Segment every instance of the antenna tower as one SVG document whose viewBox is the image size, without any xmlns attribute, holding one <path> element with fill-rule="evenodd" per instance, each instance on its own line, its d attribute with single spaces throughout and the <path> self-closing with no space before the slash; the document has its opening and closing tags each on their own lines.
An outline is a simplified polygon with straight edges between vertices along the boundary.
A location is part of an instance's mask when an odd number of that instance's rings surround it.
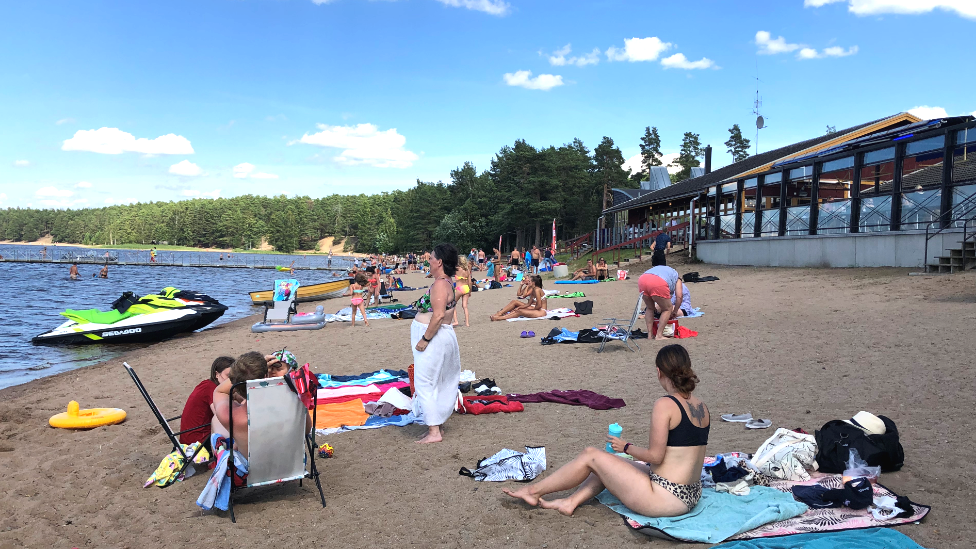
<svg viewBox="0 0 976 549">
<path fill-rule="evenodd" d="M 756 127 L 755 150 L 755 154 L 759 154 L 759 130 L 766 128 L 765 120 L 760 111 L 762 104 L 762 99 L 759 93 L 759 84 L 761 81 L 758 75 L 758 63 L 757 61 L 756 94 L 754 102 L 753 114 L 756 114 Z"/>
</svg>

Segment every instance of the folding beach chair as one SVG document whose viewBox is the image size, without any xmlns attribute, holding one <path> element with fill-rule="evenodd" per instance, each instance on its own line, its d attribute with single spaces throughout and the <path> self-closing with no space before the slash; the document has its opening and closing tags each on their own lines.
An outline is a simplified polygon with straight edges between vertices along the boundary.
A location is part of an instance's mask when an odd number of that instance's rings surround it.
<svg viewBox="0 0 976 549">
<path fill-rule="evenodd" d="M 606 329 L 602 331 L 603 337 L 601 344 L 597 352 L 602 352 L 606 344 L 609 340 L 616 340 L 623 341 L 628 348 L 635 352 L 640 349 L 636 341 L 632 341 L 636 349 L 631 348 L 632 334 L 643 304 L 643 293 L 639 292 L 636 306 L 629 324 L 619 323 L 617 318 L 605 318 L 604 320 L 609 322 Z"/>
<path fill-rule="evenodd" d="M 275 280 L 275 288 L 271 305 L 265 304 L 264 323 L 289 323 L 291 315 L 297 313 L 297 305 L 295 300 L 300 283 L 295 279 Z"/>
<path fill-rule="evenodd" d="M 182 474 L 199 452 L 205 447 L 202 443 L 194 454 L 188 456 L 185 452 L 178 438 L 182 434 L 210 427 L 210 422 L 199 426 L 177 432 L 173 432 L 170 422 L 180 419 L 181 415 L 166 419 L 160 411 L 149 394 L 147 390 L 131 366 L 124 362 L 123 365 L 152 411 L 160 425 L 172 443 L 174 448 L 183 458 L 184 462 L 179 474 Z"/>
<path fill-rule="evenodd" d="M 234 387 L 245 385 L 247 393 L 248 435 L 248 470 L 245 486 L 235 487 L 232 481 L 229 509 L 232 522 L 236 522 L 233 507 L 234 493 L 241 489 L 297 480 L 301 483 L 304 478 L 314 478 L 324 508 L 326 504 L 315 462 L 315 411 L 317 403 L 317 391 L 313 391 L 313 413 L 311 434 L 307 430 L 308 410 L 301 400 L 291 376 L 239 382 Z M 236 478 L 236 466 L 235 461 L 231 455 L 228 460 L 228 471 L 231 480 Z M 229 439 L 234 437 L 233 405 L 230 406 Z"/>
</svg>

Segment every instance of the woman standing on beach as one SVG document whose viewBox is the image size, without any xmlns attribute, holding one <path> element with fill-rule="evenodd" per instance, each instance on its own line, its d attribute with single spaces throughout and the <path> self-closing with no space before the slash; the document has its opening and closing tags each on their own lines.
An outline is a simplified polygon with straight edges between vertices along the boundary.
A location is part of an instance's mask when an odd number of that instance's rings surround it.
<svg viewBox="0 0 976 549">
<path fill-rule="evenodd" d="M 411 343 L 413 347 L 414 367 L 414 389 L 413 410 L 428 427 L 428 433 L 417 443 L 433 443 L 442 441 L 441 427 L 453 412 L 456 402 L 461 369 L 459 347 L 451 319 L 455 305 L 455 290 L 451 278 L 457 273 L 458 251 L 453 245 L 445 243 L 436 245 L 429 259 L 431 275 L 435 279 L 429 290 L 415 304 L 419 312 L 411 325 Z"/>
<path fill-rule="evenodd" d="M 468 302 L 474 283 L 472 271 L 472 265 L 465 257 L 460 257 L 458 268 L 455 279 L 456 281 L 455 287 L 457 295 L 460 295 L 460 303 L 463 309 L 466 327 L 470 327 L 469 316 Z M 452 325 L 459 326 L 457 309 L 454 312 Z"/>
<path fill-rule="evenodd" d="M 656 379 L 668 394 L 656 400 L 652 413 L 648 448 L 642 448 L 616 437 L 608 436 L 607 440 L 615 452 L 623 452 L 649 465 L 636 463 L 594 447 L 587 448 L 576 458 L 541 481 L 514 491 L 503 490 L 506 494 L 523 500 L 530 505 L 556 510 L 565 515 L 571 515 L 578 506 L 596 496 L 605 488 L 632 511 L 650 517 L 671 517 L 686 514 L 695 508 L 702 494 L 701 472 L 706 450 L 710 424 L 708 409 L 701 400 L 692 394 L 698 381 L 686 350 L 681 345 L 668 345 L 661 349 L 656 358 Z M 542 495 L 577 488 L 573 494 L 563 499 L 543 500 Z"/>
</svg>

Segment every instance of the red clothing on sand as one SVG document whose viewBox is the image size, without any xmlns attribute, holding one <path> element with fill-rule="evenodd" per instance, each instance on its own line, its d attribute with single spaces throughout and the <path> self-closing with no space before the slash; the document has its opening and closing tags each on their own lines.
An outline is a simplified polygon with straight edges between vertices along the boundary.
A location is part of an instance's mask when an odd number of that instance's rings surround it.
<svg viewBox="0 0 976 549">
<path fill-rule="evenodd" d="M 184 407 L 180 422 L 180 430 L 189 429 L 203 425 L 207 427 L 179 435 L 181 444 L 190 444 L 194 442 L 203 442 L 209 439 L 211 432 L 210 424 L 213 417 L 211 406 L 213 402 L 213 393 L 218 385 L 208 379 L 200 382 L 191 393 Z"/>
</svg>

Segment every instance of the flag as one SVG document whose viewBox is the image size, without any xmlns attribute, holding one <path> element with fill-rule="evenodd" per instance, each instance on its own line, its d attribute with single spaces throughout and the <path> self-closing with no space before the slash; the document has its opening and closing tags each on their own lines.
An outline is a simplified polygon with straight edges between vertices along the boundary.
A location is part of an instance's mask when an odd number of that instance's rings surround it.
<svg viewBox="0 0 976 549">
<path fill-rule="evenodd" d="M 552 225 L 552 241 L 551 252 L 554 257 L 556 253 L 556 220 L 554 217 Z"/>
</svg>

